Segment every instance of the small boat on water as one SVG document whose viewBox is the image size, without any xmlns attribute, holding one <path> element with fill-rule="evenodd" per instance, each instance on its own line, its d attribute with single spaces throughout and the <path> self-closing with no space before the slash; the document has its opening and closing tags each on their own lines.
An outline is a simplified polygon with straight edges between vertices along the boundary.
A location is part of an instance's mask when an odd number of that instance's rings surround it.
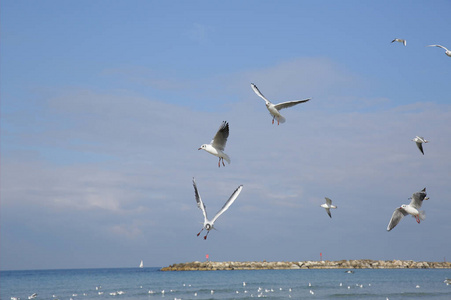
<svg viewBox="0 0 451 300">
<path fill-rule="evenodd" d="M 139 268 L 143 268 L 143 261 L 142 259 L 139 265 Z"/>
</svg>

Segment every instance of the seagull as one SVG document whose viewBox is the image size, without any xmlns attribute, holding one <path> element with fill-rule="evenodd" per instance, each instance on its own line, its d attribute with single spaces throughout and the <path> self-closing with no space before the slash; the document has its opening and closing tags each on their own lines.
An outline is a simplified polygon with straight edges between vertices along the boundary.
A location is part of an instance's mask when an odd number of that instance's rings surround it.
<svg viewBox="0 0 451 300">
<path fill-rule="evenodd" d="M 450 57 L 451 57 L 451 51 L 446 48 L 446 47 L 439 45 L 428 45 L 428 47 L 432 47 L 436 46 L 434 47 L 439 47 L 445 50 L 445 54 Z"/>
<path fill-rule="evenodd" d="M 207 216 L 206 207 L 203 202 L 199 194 L 194 177 L 193 180 L 193 185 L 195 193 L 195 200 L 196 198 L 197 205 L 202 211 L 204 218 L 203 228 L 201 230 L 197 235 L 198 237 L 200 234 L 204 229 L 207 230 L 207 234 L 203 237 L 206 241 L 209 231 L 214 228 L 214 223 L 220 215 L 222 215 L 232 204 L 236 199 L 240 193 L 244 185 L 240 185 L 233 193 L 224 205 L 216 214 L 212 220 L 208 220 Z"/>
<path fill-rule="evenodd" d="M 331 219 L 331 216 L 332 218 L 330 210 L 331 208 L 335 209 L 338 207 L 333 205 L 332 204 L 332 200 L 326 197 L 325 196 L 326 202 L 327 203 L 322 204 L 321 207 L 325 208 L 327 213 Z"/>
<path fill-rule="evenodd" d="M 406 46 L 406 40 L 404 39 L 395 38 L 391 43 L 395 42 L 399 42 L 405 45 L 403 46 Z"/>
<path fill-rule="evenodd" d="M 416 144 L 418 148 L 424 156 L 423 146 L 422 148 L 422 143 L 426 143 L 430 142 L 422 137 L 416 136 L 412 141 L 416 142 Z"/>
<path fill-rule="evenodd" d="M 311 99 L 289 101 L 276 104 L 271 103 L 259 90 L 255 84 L 251 83 L 251 86 L 255 93 L 264 100 L 265 100 L 267 109 L 273 117 L 272 124 L 274 124 L 274 119 L 277 118 L 277 123 L 283 123 L 286 121 L 284 117 L 279 113 L 279 110 L 286 108 L 302 103 L 309 101 Z"/>
<path fill-rule="evenodd" d="M 392 230 L 400 221 L 403 217 L 409 214 L 416 218 L 417 223 L 418 223 L 425 218 L 425 211 L 419 211 L 422 205 L 423 200 L 427 200 L 430 198 L 426 197 L 426 187 L 424 189 L 418 192 L 413 193 L 410 204 L 406 205 L 404 204 L 402 205 L 394 211 L 389 223 L 387 227 L 387 231 Z"/>
<path fill-rule="evenodd" d="M 219 157 L 218 166 L 219 168 L 220 166 L 221 159 L 223 166 L 225 166 L 224 159 L 230 164 L 230 159 L 227 154 L 223 152 L 225 148 L 228 136 L 229 136 L 229 125 L 227 121 L 223 121 L 219 129 L 210 143 L 211 144 L 204 144 L 197 150 L 204 150 L 218 157 Z"/>
</svg>

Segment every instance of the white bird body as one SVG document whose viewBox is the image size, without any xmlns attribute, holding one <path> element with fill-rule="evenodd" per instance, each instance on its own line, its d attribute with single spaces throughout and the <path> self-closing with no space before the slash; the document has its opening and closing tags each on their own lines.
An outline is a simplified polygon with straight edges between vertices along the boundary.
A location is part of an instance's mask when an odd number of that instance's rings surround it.
<svg viewBox="0 0 451 300">
<path fill-rule="evenodd" d="M 236 199 L 240 193 L 243 187 L 243 185 L 241 185 L 235 190 L 227 201 L 224 205 L 216 214 L 213 218 L 214 219 L 209 220 L 207 216 L 206 208 L 202 200 L 198 191 L 196 183 L 194 177 L 193 180 L 193 185 L 195 193 L 195 197 L 197 204 L 198 208 L 202 211 L 204 218 L 203 227 L 199 233 L 196 235 L 199 236 L 200 234 L 204 229 L 207 230 L 207 234 L 203 238 L 206 239 L 210 230 L 214 229 L 214 224 L 215 222 L 219 217 L 221 215 L 231 206 Z"/>
<path fill-rule="evenodd" d="M 423 147 L 422 145 L 423 143 L 427 143 L 430 142 L 422 137 L 416 136 L 412 141 L 416 142 L 416 144 L 421 153 L 424 155 Z"/>
<path fill-rule="evenodd" d="M 287 120 L 280 114 L 279 110 L 286 108 L 302 103 L 309 101 L 311 99 L 289 101 L 276 104 L 271 103 L 259 90 L 255 84 L 251 83 L 251 86 L 255 93 L 264 100 L 267 108 L 269 112 L 273 118 L 272 122 L 274 125 L 274 119 L 278 119 L 277 120 L 279 126 L 279 123 L 283 123 Z"/>
<path fill-rule="evenodd" d="M 213 155 L 224 159 L 230 164 L 230 159 L 227 154 L 226 154 L 221 150 L 212 146 L 211 144 L 203 144 L 200 149 L 204 150 Z"/>
<path fill-rule="evenodd" d="M 410 204 L 406 205 L 406 204 L 401 205 L 399 208 L 395 209 L 387 227 L 387 231 L 392 230 L 400 221 L 403 217 L 409 214 L 416 218 L 417 224 L 426 217 L 424 211 L 420 211 L 422 204 L 423 200 L 427 200 L 430 198 L 426 197 L 426 187 L 424 189 L 418 192 L 413 193 Z"/>
<path fill-rule="evenodd" d="M 215 156 L 219 157 L 218 167 L 220 167 L 221 159 L 224 167 L 225 165 L 223 161 L 224 159 L 230 164 L 231 161 L 228 155 L 224 153 L 224 151 L 229 133 L 229 125 L 225 120 L 223 122 L 212 140 L 209 144 L 204 144 L 197 150 L 204 150 L 209 153 Z"/>
<path fill-rule="evenodd" d="M 441 48 L 445 50 L 445 54 L 450 57 L 451 57 L 451 51 L 446 48 L 446 47 L 439 45 L 428 45 L 428 47 L 437 47 Z"/>
<path fill-rule="evenodd" d="M 333 208 L 331 209 L 335 209 L 338 207 L 334 205 L 332 205 L 332 200 L 326 197 L 325 196 L 326 202 L 327 203 L 321 204 L 321 207 L 325 208 L 327 213 L 331 219 L 332 216 L 331 215 L 330 209 Z"/>
<path fill-rule="evenodd" d="M 404 39 L 395 38 L 391 43 L 395 42 L 399 42 L 405 45 L 403 46 L 406 46 L 406 40 Z"/>
</svg>

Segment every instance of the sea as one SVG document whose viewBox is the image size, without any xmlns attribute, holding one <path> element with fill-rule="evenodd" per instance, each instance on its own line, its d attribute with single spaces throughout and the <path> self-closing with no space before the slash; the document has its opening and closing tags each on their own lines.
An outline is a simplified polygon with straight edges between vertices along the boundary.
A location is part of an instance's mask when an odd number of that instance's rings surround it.
<svg viewBox="0 0 451 300">
<path fill-rule="evenodd" d="M 112 300 L 195 299 L 246 299 L 257 298 L 282 299 L 438 299 L 451 299 L 451 286 L 444 282 L 446 278 L 451 278 L 451 269 L 357 269 L 351 274 L 342 269 L 258 270 L 206 271 L 176 271 L 164 272 L 157 268 L 111 268 L 109 269 L 88 269 L 5 271 L 0 272 L 0 300 L 19 299 L 57 299 L 71 300 L 104 299 Z"/>
</svg>

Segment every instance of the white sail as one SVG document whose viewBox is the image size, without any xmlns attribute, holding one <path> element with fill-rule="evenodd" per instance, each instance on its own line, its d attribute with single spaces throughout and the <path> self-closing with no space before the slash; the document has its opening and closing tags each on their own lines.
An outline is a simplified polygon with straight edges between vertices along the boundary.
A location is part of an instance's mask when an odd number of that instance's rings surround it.
<svg viewBox="0 0 451 300">
<path fill-rule="evenodd" d="M 141 260 L 139 267 L 139 268 L 143 268 L 143 260 Z"/>
</svg>

